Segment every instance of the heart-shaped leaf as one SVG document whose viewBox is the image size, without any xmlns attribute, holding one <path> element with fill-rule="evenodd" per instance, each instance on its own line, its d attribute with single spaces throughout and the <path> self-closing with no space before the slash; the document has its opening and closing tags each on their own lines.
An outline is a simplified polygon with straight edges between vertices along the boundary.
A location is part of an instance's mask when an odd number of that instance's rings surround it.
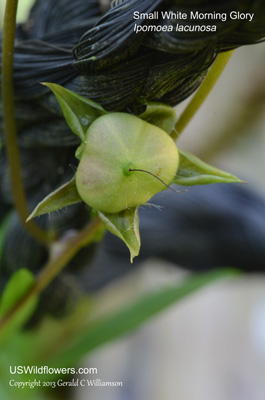
<svg viewBox="0 0 265 400">
<path fill-rule="evenodd" d="M 199 185 L 218 183 L 222 183 L 243 182 L 235 176 L 214 167 L 204 162 L 194 155 L 183 151 L 179 150 L 180 161 L 179 162 L 179 166 L 176 177 L 174 179 L 173 183 L 186 186 Z"/>
<path fill-rule="evenodd" d="M 75 176 L 70 180 L 44 198 L 35 208 L 28 218 L 26 222 L 37 216 L 38 216 L 54 211 L 61 209 L 68 206 L 82 201 L 76 189 Z"/>
<path fill-rule="evenodd" d="M 177 119 L 175 111 L 172 107 L 162 103 L 149 102 L 151 103 L 148 103 L 145 112 L 138 116 L 140 118 L 145 121 L 158 127 L 170 134 L 174 128 Z"/>
<path fill-rule="evenodd" d="M 60 104 L 65 118 L 67 123 L 72 131 L 84 142 L 85 140 L 85 134 L 88 128 L 93 121 L 100 116 L 108 113 L 100 105 L 93 101 L 79 95 L 57 84 L 51 83 L 42 83 L 50 88 L 55 95 Z"/>
<path fill-rule="evenodd" d="M 104 224 L 107 230 L 120 238 L 126 244 L 129 249 L 131 257 L 131 263 L 133 260 L 133 258 L 139 254 L 140 246 L 139 222 L 138 211 L 138 207 L 134 208 L 128 209 L 122 211 L 118 213 L 103 213 L 98 210 L 98 215 Z"/>
</svg>

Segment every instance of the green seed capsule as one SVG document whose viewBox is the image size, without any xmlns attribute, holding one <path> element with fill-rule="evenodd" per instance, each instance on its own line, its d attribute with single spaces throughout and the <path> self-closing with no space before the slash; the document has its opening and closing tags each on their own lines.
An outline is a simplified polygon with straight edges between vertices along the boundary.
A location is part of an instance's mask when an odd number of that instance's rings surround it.
<svg viewBox="0 0 265 400">
<path fill-rule="evenodd" d="M 165 189 L 163 183 L 149 174 L 154 175 L 169 185 L 172 181 L 177 171 L 179 160 L 178 150 L 174 142 L 166 132 L 159 128 L 146 122 L 135 116 L 124 113 L 110 113 L 96 119 L 87 130 L 85 147 L 76 174 L 76 183 L 78 192 L 83 201 L 93 208 L 108 213 L 116 213 L 128 208 L 144 204 L 155 194 Z M 130 171 L 134 169 L 140 169 L 150 173 L 145 173 L 138 171 Z"/>
</svg>

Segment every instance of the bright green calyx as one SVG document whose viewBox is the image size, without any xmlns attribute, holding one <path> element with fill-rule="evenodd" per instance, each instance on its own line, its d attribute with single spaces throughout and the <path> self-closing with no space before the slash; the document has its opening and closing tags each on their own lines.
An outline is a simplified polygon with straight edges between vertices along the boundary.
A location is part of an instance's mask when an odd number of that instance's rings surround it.
<svg viewBox="0 0 265 400">
<path fill-rule="evenodd" d="M 105 227 L 124 242 L 130 250 L 131 260 L 139 254 L 140 242 L 138 208 L 145 203 L 154 195 L 172 183 L 185 186 L 217 183 L 222 182 L 241 182 L 235 176 L 211 166 L 189 153 L 178 150 L 170 135 L 174 132 L 174 128 L 176 124 L 176 115 L 174 109 L 167 105 L 159 103 L 147 103 L 145 112 L 137 117 L 133 115 L 124 113 L 109 113 L 96 103 L 53 83 L 46 83 L 56 96 L 60 104 L 67 123 L 73 132 L 79 137 L 81 142 L 76 151 L 76 156 L 80 161 L 76 175 L 70 180 L 44 198 L 35 208 L 28 219 L 63 208 L 70 205 L 83 201 L 96 210 Z"/>
<path fill-rule="evenodd" d="M 173 180 L 178 169 L 179 157 L 177 148 L 174 142 L 166 132 L 159 128 L 146 122 L 135 116 L 123 113 L 111 113 L 97 118 L 89 127 L 86 134 L 85 146 L 76 175 L 76 184 L 79 195 L 92 208 L 109 213 L 116 213 L 128 208 L 132 208 L 146 203 L 152 196 L 165 188 L 161 182 L 149 174 L 132 170 L 139 169 L 151 173 L 169 185 Z"/>
</svg>

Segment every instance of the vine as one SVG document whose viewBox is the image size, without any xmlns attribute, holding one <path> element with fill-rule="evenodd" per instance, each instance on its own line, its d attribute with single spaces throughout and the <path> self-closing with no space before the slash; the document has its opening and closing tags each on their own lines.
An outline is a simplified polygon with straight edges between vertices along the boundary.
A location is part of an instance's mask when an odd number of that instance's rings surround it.
<svg viewBox="0 0 265 400">
<path fill-rule="evenodd" d="M 204 80 L 200 87 L 196 93 L 179 118 L 171 135 L 172 138 L 176 140 L 180 134 L 185 128 L 198 110 L 208 96 L 211 91 L 215 85 L 222 73 L 229 60 L 232 55 L 233 51 L 228 52 L 219 54 L 213 65 Z"/>
<path fill-rule="evenodd" d="M 2 61 L 2 92 L 4 129 L 6 142 L 6 148 L 9 166 L 13 199 L 16 209 L 25 228 L 36 240 L 46 245 L 50 240 L 48 234 L 44 231 L 33 221 L 26 223 L 27 216 L 29 215 L 27 204 L 25 191 L 21 172 L 19 151 L 17 141 L 17 130 L 15 116 L 14 94 L 13 73 L 13 66 L 14 46 L 16 26 L 16 15 L 18 3 L 18 0 L 7 0 L 4 19 L 3 34 Z"/>
</svg>

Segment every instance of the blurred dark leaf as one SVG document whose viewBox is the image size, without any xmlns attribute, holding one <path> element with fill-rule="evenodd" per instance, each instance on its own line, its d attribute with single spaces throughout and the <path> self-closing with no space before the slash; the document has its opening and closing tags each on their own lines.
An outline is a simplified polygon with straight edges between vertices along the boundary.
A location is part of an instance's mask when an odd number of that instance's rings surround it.
<svg viewBox="0 0 265 400">
<path fill-rule="evenodd" d="M 7 215 L 2 221 L 0 227 L 0 261 L 1 259 L 2 253 L 5 237 L 8 227 L 9 217 L 11 216 Z"/>
</svg>

